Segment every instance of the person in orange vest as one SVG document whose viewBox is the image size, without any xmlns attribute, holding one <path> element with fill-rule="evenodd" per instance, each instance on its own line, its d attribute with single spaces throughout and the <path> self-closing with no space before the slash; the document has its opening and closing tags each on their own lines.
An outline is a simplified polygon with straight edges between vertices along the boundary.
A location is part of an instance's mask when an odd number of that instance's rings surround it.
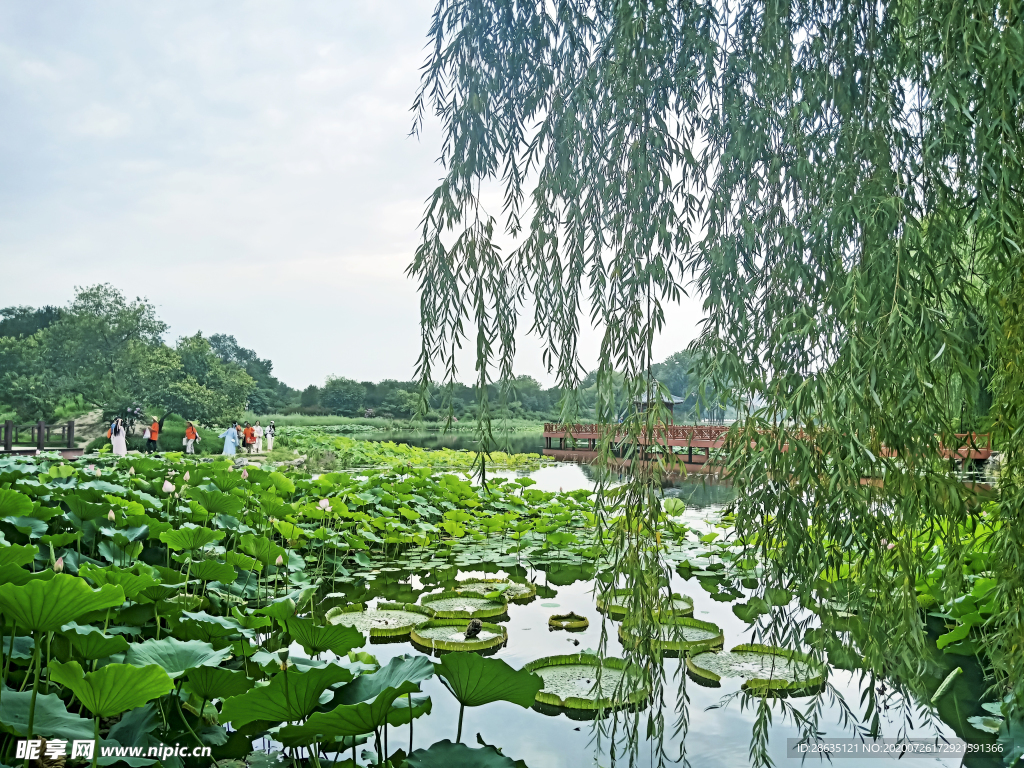
<svg viewBox="0 0 1024 768">
<path fill-rule="evenodd" d="M 146 431 L 144 435 L 146 439 L 146 452 L 151 453 L 156 452 L 158 445 L 159 430 L 160 428 L 158 420 L 154 417 L 150 426 Z"/>
<path fill-rule="evenodd" d="M 243 431 L 244 435 L 244 443 L 248 453 L 252 453 L 255 446 L 255 432 L 253 427 L 247 422 L 245 422 L 245 426 Z"/>
<path fill-rule="evenodd" d="M 192 422 L 188 420 L 185 433 L 185 453 L 190 454 L 194 454 L 195 450 L 194 446 L 196 441 L 200 439 L 196 429 Z"/>
</svg>

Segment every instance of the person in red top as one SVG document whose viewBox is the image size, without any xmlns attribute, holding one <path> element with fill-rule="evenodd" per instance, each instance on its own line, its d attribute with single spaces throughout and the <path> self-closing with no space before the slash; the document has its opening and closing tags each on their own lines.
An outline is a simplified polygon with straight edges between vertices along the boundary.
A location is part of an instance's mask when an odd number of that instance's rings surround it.
<svg viewBox="0 0 1024 768">
<path fill-rule="evenodd" d="M 146 452 L 151 453 L 156 452 L 158 445 L 159 430 L 160 428 L 158 420 L 154 417 L 151 425 L 146 432 Z"/>
<path fill-rule="evenodd" d="M 194 444 L 199 439 L 197 431 L 192 422 L 188 420 L 185 433 L 185 447 L 186 445 L 185 453 L 190 454 L 195 454 Z"/>
<path fill-rule="evenodd" d="M 243 429 L 245 447 L 248 453 L 252 453 L 255 447 L 255 429 L 247 422 L 245 422 L 244 431 Z"/>
</svg>

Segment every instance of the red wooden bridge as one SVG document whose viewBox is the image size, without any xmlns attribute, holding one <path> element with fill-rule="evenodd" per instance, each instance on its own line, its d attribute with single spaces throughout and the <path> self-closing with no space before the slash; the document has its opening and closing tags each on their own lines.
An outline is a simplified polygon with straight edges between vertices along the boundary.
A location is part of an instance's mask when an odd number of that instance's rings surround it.
<svg viewBox="0 0 1024 768">
<path fill-rule="evenodd" d="M 725 445 L 725 439 L 730 427 L 721 425 L 664 425 L 658 427 L 651 433 L 641 432 L 638 442 L 643 447 L 657 450 L 643 453 L 671 451 L 677 459 L 691 465 L 705 465 L 714 460 L 714 453 Z M 627 431 L 620 425 L 598 424 L 564 424 L 544 423 L 545 449 L 543 454 L 574 461 L 587 461 L 597 457 L 597 442 L 613 432 L 616 442 L 627 438 Z M 966 433 L 955 435 L 959 447 L 951 448 L 941 447 L 940 452 L 946 458 L 974 461 L 986 461 L 993 453 L 989 434 Z M 886 455 L 892 456 L 893 452 L 882 450 Z"/>
</svg>

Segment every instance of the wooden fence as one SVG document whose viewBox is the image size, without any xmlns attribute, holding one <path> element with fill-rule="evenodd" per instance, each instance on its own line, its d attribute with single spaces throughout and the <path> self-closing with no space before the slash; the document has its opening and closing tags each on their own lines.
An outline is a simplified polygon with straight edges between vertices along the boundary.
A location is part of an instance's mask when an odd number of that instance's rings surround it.
<svg viewBox="0 0 1024 768">
<path fill-rule="evenodd" d="M 4 452 L 10 452 L 19 446 L 33 446 L 41 451 L 57 446 L 70 449 L 75 448 L 75 424 L 74 420 L 63 423 L 47 425 L 43 420 L 33 424 L 18 425 L 9 419 L 2 425 L 2 443 Z"/>
</svg>

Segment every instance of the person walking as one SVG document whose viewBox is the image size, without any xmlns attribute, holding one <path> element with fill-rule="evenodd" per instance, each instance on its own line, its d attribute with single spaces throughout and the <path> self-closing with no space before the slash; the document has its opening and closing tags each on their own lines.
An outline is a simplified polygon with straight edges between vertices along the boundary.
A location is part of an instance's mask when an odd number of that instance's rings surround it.
<svg viewBox="0 0 1024 768">
<path fill-rule="evenodd" d="M 158 420 L 154 417 L 150 426 L 145 433 L 146 443 L 146 453 L 153 453 L 157 451 L 158 445 L 159 430 L 160 428 Z"/>
<path fill-rule="evenodd" d="M 111 442 L 113 455 L 125 456 L 127 454 L 126 435 L 123 419 L 118 416 L 112 423 L 108 431 L 108 436 Z"/>
<path fill-rule="evenodd" d="M 224 439 L 224 444 L 222 452 L 225 455 L 234 455 L 239 444 L 238 433 L 238 426 L 237 422 L 232 422 L 232 426 L 225 430 L 219 437 Z"/>
<path fill-rule="evenodd" d="M 253 427 L 247 422 L 245 422 L 245 426 L 243 431 L 244 435 L 244 443 L 247 453 L 253 453 L 255 445 L 255 435 Z"/>
<path fill-rule="evenodd" d="M 185 454 L 195 454 L 195 443 L 200 439 L 196 429 L 192 422 L 188 420 L 185 433 Z"/>
<path fill-rule="evenodd" d="M 274 446 L 274 439 L 276 431 L 275 425 L 272 419 L 265 431 L 265 435 L 267 439 L 267 449 L 268 453 L 272 451 Z"/>
<path fill-rule="evenodd" d="M 255 451 L 258 455 L 263 453 L 263 444 L 264 430 L 258 420 L 253 427 L 255 442 Z"/>
</svg>

